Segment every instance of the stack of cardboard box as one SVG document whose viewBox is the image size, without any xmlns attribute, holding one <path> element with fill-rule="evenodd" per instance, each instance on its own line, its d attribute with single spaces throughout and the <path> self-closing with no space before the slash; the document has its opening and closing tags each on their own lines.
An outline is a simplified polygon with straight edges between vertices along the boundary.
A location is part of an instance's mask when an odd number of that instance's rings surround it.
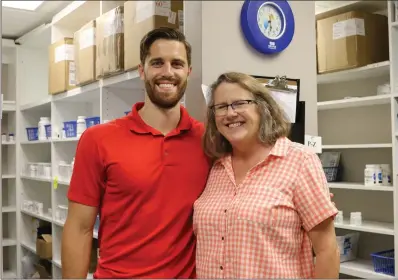
<svg viewBox="0 0 398 280">
<path fill-rule="evenodd" d="M 388 20 L 386 16 L 358 11 L 352 11 L 323 19 L 317 21 L 317 53 L 318 73 L 325 73 L 338 71 L 360 67 L 370 64 L 389 60 L 388 31 Z"/>
<path fill-rule="evenodd" d="M 140 41 L 147 32 L 159 27 L 166 26 L 183 31 L 183 1 L 127 1 L 122 5 L 111 10 L 83 26 L 74 34 L 74 38 L 65 38 L 49 47 L 49 94 L 56 94 L 111 76 L 126 71 L 137 69 L 140 62 Z"/>
</svg>

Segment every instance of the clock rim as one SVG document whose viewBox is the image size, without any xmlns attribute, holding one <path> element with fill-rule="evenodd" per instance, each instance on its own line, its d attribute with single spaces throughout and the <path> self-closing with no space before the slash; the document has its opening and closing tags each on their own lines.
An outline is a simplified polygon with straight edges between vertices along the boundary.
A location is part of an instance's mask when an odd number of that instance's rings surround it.
<svg viewBox="0 0 398 280">
<path fill-rule="evenodd" d="M 259 1 L 253 0 L 245 0 L 242 7 L 241 11 L 240 20 L 241 30 L 248 43 L 256 50 L 261 53 L 266 54 L 272 54 L 279 53 L 283 51 L 289 46 L 292 41 L 294 36 L 295 26 L 295 21 L 293 12 L 287 0 L 270 1 L 270 0 Z M 258 26 L 257 21 L 257 16 L 254 20 L 252 14 L 257 14 L 258 8 L 265 2 L 278 2 L 278 4 L 284 13 L 286 20 L 286 30 L 283 36 L 277 40 L 271 40 L 264 36 Z M 268 44 L 272 41 L 278 44 L 278 49 L 272 49 L 268 48 Z"/>
</svg>

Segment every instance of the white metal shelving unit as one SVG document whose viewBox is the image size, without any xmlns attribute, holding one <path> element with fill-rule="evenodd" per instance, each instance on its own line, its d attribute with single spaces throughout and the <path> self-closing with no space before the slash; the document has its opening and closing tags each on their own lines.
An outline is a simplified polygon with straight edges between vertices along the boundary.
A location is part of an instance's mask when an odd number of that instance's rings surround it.
<svg viewBox="0 0 398 280">
<path fill-rule="evenodd" d="M 398 198 L 397 183 L 398 162 L 397 151 L 398 123 L 397 119 L 398 107 L 397 102 L 398 90 L 398 24 L 394 20 L 393 5 L 392 1 L 343 1 L 336 7 L 328 7 L 316 17 L 321 18 L 351 10 L 362 10 L 387 15 L 389 19 L 389 61 L 382 62 L 354 69 L 331 73 L 318 75 L 318 133 L 322 138 L 324 151 L 340 151 L 342 156 L 341 162 L 343 166 L 343 182 L 329 183 L 331 190 L 335 195 L 334 199 L 338 208 L 344 212 L 344 217 L 349 219 L 349 213 L 358 211 L 362 212 L 362 226 L 353 226 L 346 220 L 341 224 L 335 224 L 339 236 L 353 231 L 360 232 L 358 260 L 341 263 L 341 273 L 349 276 L 361 278 L 393 278 L 391 276 L 374 272 L 373 265 L 370 257 L 371 253 L 392 249 L 398 250 L 398 230 L 396 226 L 398 222 Z M 378 186 L 370 187 L 364 185 L 364 170 L 366 164 L 390 164 L 392 168 L 392 176 L 393 186 Z M 377 86 L 386 83 L 390 83 L 392 93 L 383 95 L 376 95 Z M 395 258 L 395 265 L 397 268 L 398 262 Z"/>
<path fill-rule="evenodd" d="M 17 82 L 16 123 L 17 138 L 16 147 L 17 167 L 14 180 L 17 197 L 15 201 L 17 220 L 18 237 L 16 244 L 16 260 L 15 277 L 24 277 L 21 264 L 23 257 L 28 254 L 35 254 L 36 250 L 35 241 L 35 230 L 38 222 L 51 224 L 53 241 L 52 276 L 56 279 L 61 278 L 61 238 L 64 222 L 55 219 L 54 210 L 60 205 L 67 205 L 67 191 L 69 183 L 69 178 L 59 178 L 58 166 L 61 161 L 71 163 L 79 139 L 52 139 L 45 141 L 28 141 L 26 127 L 37 126 L 40 117 L 50 117 L 52 126 L 61 128 L 63 121 L 76 120 L 78 116 L 100 116 L 101 122 L 123 116 L 125 111 L 130 111 L 133 104 L 138 101 L 143 101 L 144 95 L 144 88 L 137 71 L 130 71 L 60 94 L 52 96 L 48 95 L 48 45 L 64 37 L 70 37 L 87 22 L 118 6 L 123 5 L 124 1 L 72 1 L 70 5 L 53 17 L 52 23 L 43 25 L 18 39 L 16 66 L 17 66 L 16 77 Z M 200 120 L 204 117 L 204 101 L 201 93 L 201 1 L 184 1 L 184 33 L 194 49 L 192 56 L 192 63 L 194 67 L 183 102 L 193 116 Z M 29 162 L 51 163 L 51 177 L 45 178 L 32 177 L 24 172 L 24 165 Z M 21 209 L 24 200 L 43 202 L 44 210 L 43 215 Z M 47 213 L 49 208 L 53 209 L 52 213 Z M 98 238 L 95 232 L 93 238 Z"/>
<path fill-rule="evenodd" d="M 1 266 L 1 278 L 12 278 L 17 276 L 17 270 L 16 266 L 17 260 L 17 238 L 16 207 L 17 203 L 16 180 L 16 168 L 17 164 L 15 135 L 16 133 L 16 79 L 16 50 L 14 42 L 10 40 L 2 40 L 2 75 L 1 91 L 3 100 L 2 107 L 1 132 L 5 134 L 6 140 L 1 139 L 1 185 L 1 206 L 2 214 L 0 219 L 1 223 L 0 227 L 2 230 L 2 249 L 0 254 Z M 9 134 L 14 134 L 14 140 L 9 140 Z"/>
</svg>

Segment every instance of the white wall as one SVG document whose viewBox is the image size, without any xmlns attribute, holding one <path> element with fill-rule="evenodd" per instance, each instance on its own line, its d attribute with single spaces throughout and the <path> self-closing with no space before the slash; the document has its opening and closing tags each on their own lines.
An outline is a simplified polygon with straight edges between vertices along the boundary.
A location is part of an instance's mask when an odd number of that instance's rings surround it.
<svg viewBox="0 0 398 280">
<path fill-rule="evenodd" d="M 271 57 L 259 54 L 248 45 L 240 30 L 240 12 L 244 1 L 202 1 L 202 75 L 203 83 L 209 84 L 215 80 L 219 74 L 228 71 L 238 71 L 253 75 L 267 76 L 286 75 L 290 78 L 299 78 L 301 82 L 301 100 L 306 101 L 306 133 L 317 136 L 317 110 L 316 106 L 317 98 L 316 69 L 316 44 L 315 21 L 315 6 L 313 1 L 290 1 L 296 23 L 295 35 L 289 47 L 277 57 Z"/>
</svg>

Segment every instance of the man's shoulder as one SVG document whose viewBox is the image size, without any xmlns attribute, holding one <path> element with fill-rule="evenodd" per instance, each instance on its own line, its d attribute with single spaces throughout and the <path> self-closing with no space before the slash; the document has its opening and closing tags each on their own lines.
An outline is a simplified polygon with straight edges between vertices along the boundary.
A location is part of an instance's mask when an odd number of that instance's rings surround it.
<svg viewBox="0 0 398 280">
<path fill-rule="evenodd" d="M 197 134 L 201 136 L 204 134 L 205 128 L 204 123 L 197 120 L 192 117 L 189 118 L 191 118 L 192 130 Z"/>
<path fill-rule="evenodd" d="M 116 119 L 113 120 L 106 123 L 100 124 L 95 125 L 86 129 L 84 133 L 85 137 L 90 139 L 92 141 L 97 141 L 102 140 L 105 138 L 110 137 L 116 133 L 121 129 L 126 126 L 126 125 L 125 121 L 123 116 L 122 118 Z"/>
</svg>

